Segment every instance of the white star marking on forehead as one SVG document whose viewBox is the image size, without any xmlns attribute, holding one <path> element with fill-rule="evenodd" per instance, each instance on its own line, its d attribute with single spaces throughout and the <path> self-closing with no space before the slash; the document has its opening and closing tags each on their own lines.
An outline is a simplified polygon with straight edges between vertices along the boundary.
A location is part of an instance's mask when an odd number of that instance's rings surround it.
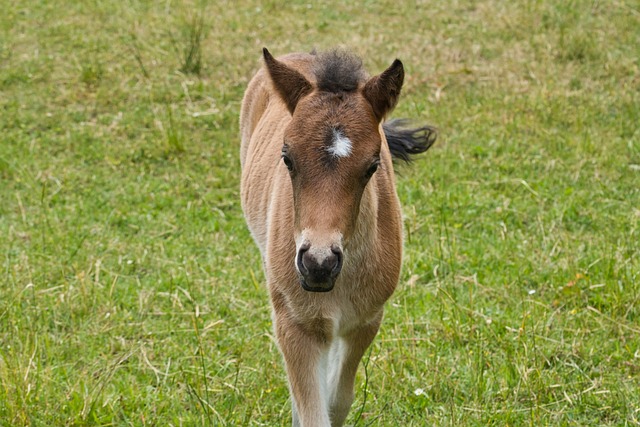
<svg viewBox="0 0 640 427">
<path fill-rule="evenodd" d="M 352 144 L 351 140 L 344 135 L 339 130 L 335 129 L 333 131 L 333 143 L 326 149 L 329 153 L 336 157 L 346 157 L 350 155 L 352 150 Z"/>
</svg>

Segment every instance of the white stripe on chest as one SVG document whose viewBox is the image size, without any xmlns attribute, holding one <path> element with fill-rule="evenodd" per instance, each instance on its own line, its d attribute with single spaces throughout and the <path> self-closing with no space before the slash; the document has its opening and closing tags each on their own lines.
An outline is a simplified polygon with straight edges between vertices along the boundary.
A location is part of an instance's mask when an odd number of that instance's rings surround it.
<svg viewBox="0 0 640 427">
<path fill-rule="evenodd" d="M 333 131 L 333 141 L 331 145 L 327 147 L 327 151 L 331 154 L 336 157 L 346 157 L 350 155 L 352 150 L 352 144 L 351 140 L 344 135 L 339 130 L 335 129 Z"/>
</svg>

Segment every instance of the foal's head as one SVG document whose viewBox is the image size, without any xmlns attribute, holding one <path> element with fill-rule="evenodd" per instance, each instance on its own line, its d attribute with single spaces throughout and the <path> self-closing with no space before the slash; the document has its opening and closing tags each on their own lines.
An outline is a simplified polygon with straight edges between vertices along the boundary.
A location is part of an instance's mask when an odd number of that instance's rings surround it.
<svg viewBox="0 0 640 427">
<path fill-rule="evenodd" d="M 336 51 L 316 56 L 314 68 L 315 81 L 310 81 L 298 71 L 275 58 L 264 48 L 264 57 L 267 69 L 276 90 L 293 117 L 285 130 L 282 148 L 282 167 L 286 167 L 291 178 L 295 216 L 294 235 L 296 246 L 295 265 L 300 277 L 302 286 L 306 291 L 323 292 L 331 290 L 342 268 L 344 257 L 343 250 L 354 233 L 360 209 L 361 199 L 366 186 L 380 165 L 381 137 L 380 124 L 384 117 L 395 105 L 399 96 L 404 76 L 403 64 L 397 59 L 383 74 L 366 79 L 360 60 L 343 52 Z"/>
</svg>

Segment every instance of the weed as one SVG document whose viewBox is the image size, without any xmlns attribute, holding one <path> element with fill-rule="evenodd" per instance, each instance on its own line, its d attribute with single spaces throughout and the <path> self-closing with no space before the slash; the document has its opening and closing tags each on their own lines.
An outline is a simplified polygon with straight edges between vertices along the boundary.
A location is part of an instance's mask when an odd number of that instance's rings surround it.
<svg viewBox="0 0 640 427">
<path fill-rule="evenodd" d="M 141 51 L 137 37 L 134 33 L 130 33 L 127 45 L 129 46 L 129 50 L 137 64 L 143 76 L 148 79 L 150 77 L 146 67 L 145 67 Z"/>
<path fill-rule="evenodd" d="M 174 120 L 173 110 L 170 105 L 166 105 L 167 121 L 165 132 L 166 136 L 166 141 L 170 151 L 177 153 L 181 153 L 185 151 L 182 134 Z"/>
<path fill-rule="evenodd" d="M 200 75 L 202 70 L 202 44 L 206 36 L 206 32 L 204 14 L 204 7 L 201 7 L 198 12 L 192 14 L 191 19 L 183 24 L 182 35 L 180 43 L 172 36 L 174 47 L 181 58 L 181 64 L 180 71 L 186 74 Z"/>
</svg>

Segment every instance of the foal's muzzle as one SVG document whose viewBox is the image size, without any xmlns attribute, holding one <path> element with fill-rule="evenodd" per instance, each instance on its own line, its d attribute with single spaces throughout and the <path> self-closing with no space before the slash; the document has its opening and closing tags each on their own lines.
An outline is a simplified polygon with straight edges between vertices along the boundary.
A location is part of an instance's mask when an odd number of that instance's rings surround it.
<svg viewBox="0 0 640 427">
<path fill-rule="evenodd" d="M 301 277 L 301 284 L 304 289 L 311 292 L 327 292 L 333 289 L 336 278 L 341 270 L 343 262 L 343 253 L 341 248 L 337 245 L 333 245 L 329 248 L 314 248 L 308 243 L 304 243 L 299 248 L 296 259 L 296 265 Z"/>
</svg>

